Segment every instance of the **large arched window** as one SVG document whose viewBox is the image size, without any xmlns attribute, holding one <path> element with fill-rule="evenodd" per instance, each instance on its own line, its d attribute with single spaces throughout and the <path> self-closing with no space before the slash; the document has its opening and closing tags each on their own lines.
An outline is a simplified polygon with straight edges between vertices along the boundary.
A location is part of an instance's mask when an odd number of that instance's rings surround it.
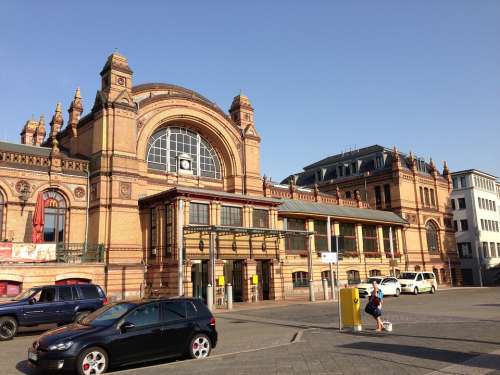
<svg viewBox="0 0 500 375">
<path fill-rule="evenodd" d="M 44 242 L 64 242 L 66 215 L 67 206 L 64 198 L 58 191 L 50 189 L 43 193 L 44 205 Z"/>
<path fill-rule="evenodd" d="M 2 192 L 0 190 L 0 240 L 3 240 L 2 235 L 3 237 L 3 226 L 4 208 L 4 200 Z"/>
<path fill-rule="evenodd" d="M 439 242 L 438 229 L 435 223 L 431 221 L 429 221 L 426 225 L 426 230 L 427 244 L 429 253 L 439 253 L 440 249 L 439 248 Z"/>
<path fill-rule="evenodd" d="M 159 130 L 153 134 L 149 140 L 147 156 L 148 168 L 168 172 L 177 172 L 178 166 L 178 156 L 181 154 L 187 154 L 191 159 L 192 163 L 191 168 L 194 175 L 204 177 L 221 179 L 221 165 L 218 157 L 213 147 L 203 138 L 199 134 L 185 128 L 173 127 L 167 127 Z"/>
</svg>

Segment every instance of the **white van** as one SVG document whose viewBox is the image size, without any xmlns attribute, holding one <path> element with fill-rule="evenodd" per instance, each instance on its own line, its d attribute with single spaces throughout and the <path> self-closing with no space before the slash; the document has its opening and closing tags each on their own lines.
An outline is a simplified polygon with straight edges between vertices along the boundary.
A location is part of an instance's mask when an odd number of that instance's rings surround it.
<svg viewBox="0 0 500 375">
<path fill-rule="evenodd" d="M 402 272 L 398 278 L 403 292 L 408 293 L 412 293 L 416 295 L 420 293 L 425 292 L 435 293 L 437 289 L 437 283 L 436 278 L 433 272 Z"/>
</svg>

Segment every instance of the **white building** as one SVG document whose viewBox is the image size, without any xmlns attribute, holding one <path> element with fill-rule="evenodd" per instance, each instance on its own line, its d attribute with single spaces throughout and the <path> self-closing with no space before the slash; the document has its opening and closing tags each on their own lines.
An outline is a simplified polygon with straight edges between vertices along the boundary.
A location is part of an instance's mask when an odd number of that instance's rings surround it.
<svg viewBox="0 0 500 375">
<path fill-rule="evenodd" d="M 500 184 L 495 176 L 473 169 L 452 173 L 453 190 L 451 197 L 451 203 L 453 211 L 453 223 L 461 265 L 462 277 L 465 285 L 484 285 L 500 283 Z"/>
</svg>

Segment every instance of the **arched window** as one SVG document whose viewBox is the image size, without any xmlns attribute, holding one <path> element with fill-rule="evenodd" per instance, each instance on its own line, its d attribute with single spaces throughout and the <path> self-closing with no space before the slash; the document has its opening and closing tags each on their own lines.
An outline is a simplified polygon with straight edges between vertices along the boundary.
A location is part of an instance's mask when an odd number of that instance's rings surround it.
<svg viewBox="0 0 500 375">
<path fill-rule="evenodd" d="M 377 276 L 381 276 L 381 271 L 376 269 L 372 270 L 369 271 L 369 275 L 370 277 Z"/>
<path fill-rule="evenodd" d="M 292 275 L 293 286 L 294 288 L 301 287 L 306 287 L 309 285 L 308 274 L 308 273 L 303 271 L 293 272 Z"/>
<path fill-rule="evenodd" d="M 197 176 L 221 179 L 221 165 L 218 157 L 213 147 L 203 138 L 199 134 L 187 129 L 178 127 L 167 127 L 159 130 L 153 134 L 149 140 L 147 156 L 148 168 L 166 172 L 177 172 L 178 168 L 178 156 L 181 154 L 187 154 L 191 160 L 191 168 L 193 175 Z"/>
<path fill-rule="evenodd" d="M 426 225 L 426 230 L 427 244 L 429 253 L 439 253 L 440 249 L 439 248 L 439 242 L 438 229 L 435 223 L 431 221 L 429 221 Z"/>
<path fill-rule="evenodd" d="M 328 281 L 328 285 L 331 286 L 331 275 L 329 270 L 326 270 L 321 272 L 321 277 L 322 279 L 326 279 Z M 333 271 L 333 275 L 334 281 L 336 278 L 335 271 L 334 273 Z"/>
<path fill-rule="evenodd" d="M 5 206 L 3 195 L 1 191 L 0 192 L 0 240 L 3 240 L 3 226 L 4 208 L 4 204 Z"/>
<path fill-rule="evenodd" d="M 360 281 L 360 276 L 359 271 L 355 270 L 351 270 L 347 271 L 347 273 L 348 285 L 354 284 L 358 284 Z"/>
<path fill-rule="evenodd" d="M 46 191 L 43 193 L 44 205 L 44 242 L 64 242 L 66 215 L 67 206 L 64 197 L 56 190 L 51 189 Z"/>
</svg>

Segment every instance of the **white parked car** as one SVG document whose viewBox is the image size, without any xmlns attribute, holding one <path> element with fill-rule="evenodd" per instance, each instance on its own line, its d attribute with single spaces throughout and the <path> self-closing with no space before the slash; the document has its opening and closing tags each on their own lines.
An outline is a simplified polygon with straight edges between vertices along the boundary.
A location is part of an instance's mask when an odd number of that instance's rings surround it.
<svg viewBox="0 0 500 375">
<path fill-rule="evenodd" d="M 437 289 L 437 283 L 436 278 L 433 272 L 402 272 L 398 278 L 400 284 L 403 292 L 408 293 L 412 293 L 416 295 L 420 293 L 425 292 L 435 293 Z"/>
<path fill-rule="evenodd" d="M 385 296 L 390 295 L 399 296 L 402 290 L 399 281 L 395 277 L 373 276 L 359 284 L 354 286 L 358 288 L 360 297 L 367 297 L 372 293 L 373 289 L 372 282 L 375 281 L 379 286 Z"/>
</svg>

